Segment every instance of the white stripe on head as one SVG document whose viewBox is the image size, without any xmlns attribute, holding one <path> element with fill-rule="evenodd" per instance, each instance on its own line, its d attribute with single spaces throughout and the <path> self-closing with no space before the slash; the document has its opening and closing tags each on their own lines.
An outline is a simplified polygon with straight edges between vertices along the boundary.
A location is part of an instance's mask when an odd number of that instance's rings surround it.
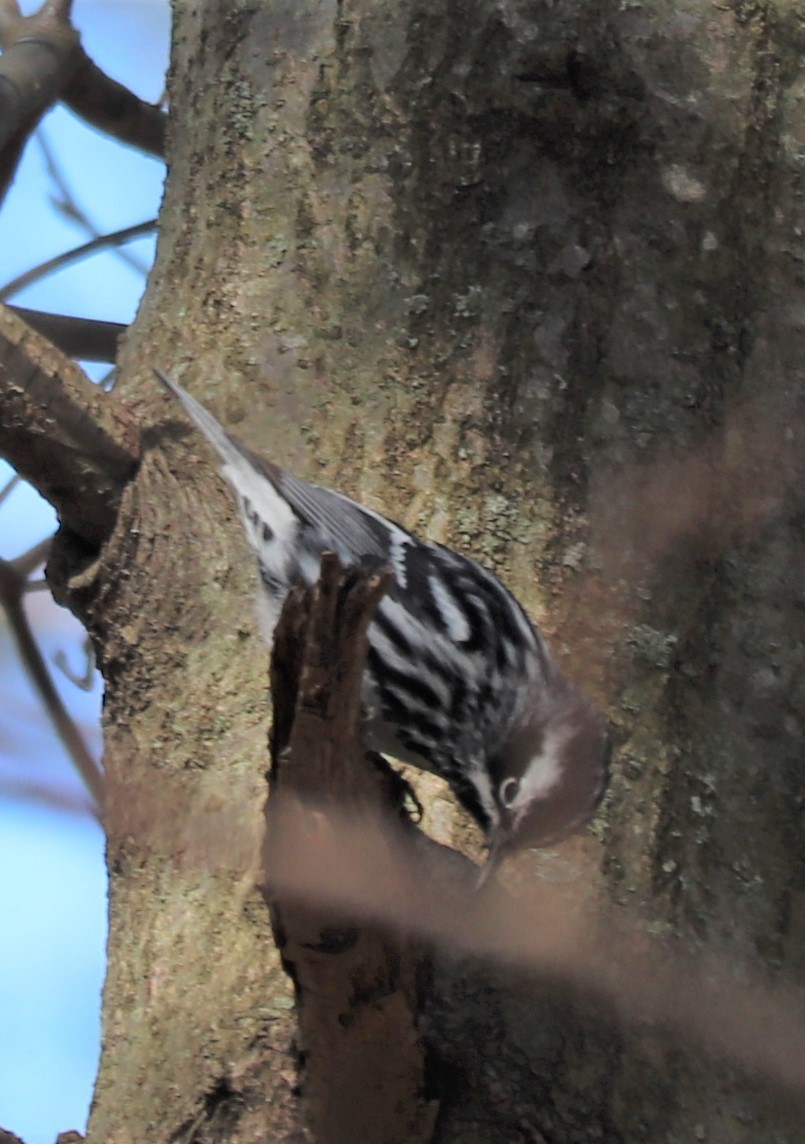
<svg viewBox="0 0 805 1144">
<path fill-rule="evenodd" d="M 565 746 L 572 736 L 573 728 L 570 724 L 561 723 L 546 730 L 540 749 L 530 760 L 522 776 L 517 796 L 512 806 L 515 816 L 535 801 L 546 797 L 559 783 L 562 772 L 561 757 Z"/>
</svg>

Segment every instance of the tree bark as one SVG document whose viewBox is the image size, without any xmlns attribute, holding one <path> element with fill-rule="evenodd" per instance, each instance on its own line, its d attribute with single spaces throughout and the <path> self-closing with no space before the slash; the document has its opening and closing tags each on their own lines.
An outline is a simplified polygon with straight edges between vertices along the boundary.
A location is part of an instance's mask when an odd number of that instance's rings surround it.
<svg viewBox="0 0 805 1144">
<path fill-rule="evenodd" d="M 255 882 L 262 818 L 267 659 L 252 622 L 253 567 L 208 452 L 165 405 L 149 375 L 153 364 L 173 371 L 238 434 L 294 471 L 342 490 L 496 567 L 542 625 L 573 675 L 609 705 L 619 744 L 611 798 L 595 829 L 551 854 L 523 854 L 508 875 L 514 893 L 553 880 L 572 911 L 611 901 L 650 931 L 721 951 L 735 970 L 789 983 L 802 981 L 802 488 L 801 206 L 805 125 L 802 17 L 794 4 L 586 0 L 546 3 L 243 0 L 225 5 L 176 5 L 171 88 L 170 166 L 156 269 L 123 357 L 122 392 L 145 424 L 143 464 L 124 494 L 115 531 L 94 562 L 73 578 L 65 558 L 60 589 L 91 629 L 104 675 L 111 916 L 103 1059 L 89 1133 L 96 1142 L 287 1140 L 300 1130 L 293 1088 L 291 999 Z M 465 958 L 440 957 L 427 1006 L 431 1077 L 441 1096 L 434 1139 L 452 1144 L 666 1140 L 798 1141 L 802 1130 L 792 1097 L 647 1024 L 623 1024 L 587 995 Z M 471 851 L 471 832 L 437 784 L 421 779 L 432 834 Z"/>
</svg>

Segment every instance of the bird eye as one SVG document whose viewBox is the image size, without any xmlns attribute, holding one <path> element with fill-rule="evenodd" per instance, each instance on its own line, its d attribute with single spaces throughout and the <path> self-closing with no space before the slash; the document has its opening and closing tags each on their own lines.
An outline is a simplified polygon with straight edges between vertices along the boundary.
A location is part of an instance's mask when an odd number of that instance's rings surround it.
<svg viewBox="0 0 805 1144">
<path fill-rule="evenodd" d="M 520 781 L 514 777 L 509 777 L 502 782 L 499 789 L 500 800 L 505 807 L 510 808 L 519 793 L 520 785 Z"/>
</svg>

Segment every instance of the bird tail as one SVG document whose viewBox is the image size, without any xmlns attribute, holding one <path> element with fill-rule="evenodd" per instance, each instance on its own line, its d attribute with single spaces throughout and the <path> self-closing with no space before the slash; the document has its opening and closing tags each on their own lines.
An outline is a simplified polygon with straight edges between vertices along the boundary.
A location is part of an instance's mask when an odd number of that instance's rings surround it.
<svg viewBox="0 0 805 1144">
<path fill-rule="evenodd" d="M 155 374 L 171 395 L 179 401 L 185 412 L 213 446 L 223 461 L 230 464 L 242 461 L 242 452 L 211 413 L 175 381 L 159 369 L 154 369 Z"/>
</svg>

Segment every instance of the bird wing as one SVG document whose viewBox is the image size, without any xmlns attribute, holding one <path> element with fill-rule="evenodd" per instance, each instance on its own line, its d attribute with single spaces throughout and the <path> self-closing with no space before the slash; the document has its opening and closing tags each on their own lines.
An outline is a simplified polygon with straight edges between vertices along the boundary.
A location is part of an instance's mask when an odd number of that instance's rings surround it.
<svg viewBox="0 0 805 1144">
<path fill-rule="evenodd" d="M 226 431 L 212 414 L 181 386 L 161 371 L 155 370 L 160 381 L 179 401 L 186 413 L 212 444 L 224 464 L 225 476 L 227 467 L 242 471 L 243 462 L 265 477 L 309 532 L 307 539 L 318 552 L 333 549 L 348 564 L 367 557 L 391 564 L 404 583 L 404 556 L 406 547 L 414 543 L 413 537 L 402 527 L 343 495 L 304 481 L 257 454 L 236 437 Z M 247 478 L 248 469 L 242 472 Z"/>
</svg>

